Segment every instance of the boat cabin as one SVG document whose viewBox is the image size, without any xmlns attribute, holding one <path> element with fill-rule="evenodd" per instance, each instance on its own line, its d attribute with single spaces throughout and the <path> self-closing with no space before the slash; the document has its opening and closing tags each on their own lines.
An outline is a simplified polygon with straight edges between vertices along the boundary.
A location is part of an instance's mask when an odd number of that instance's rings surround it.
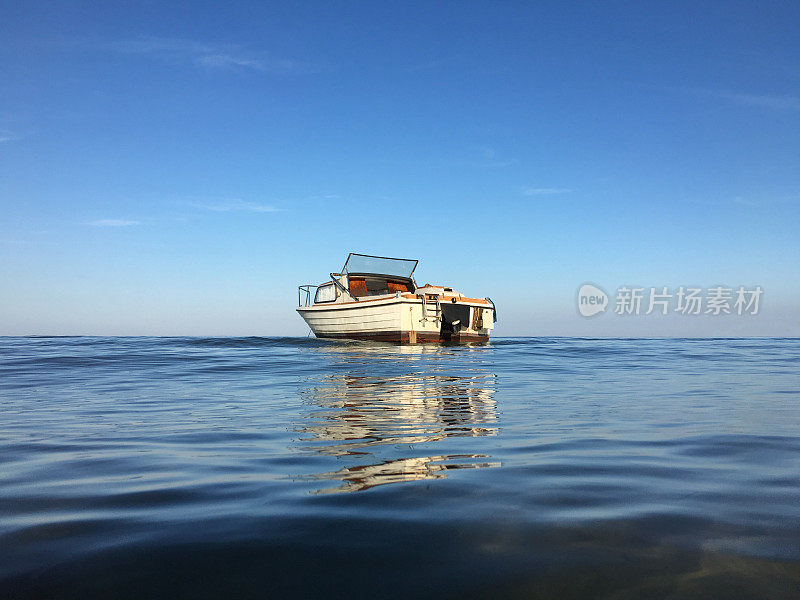
<svg viewBox="0 0 800 600">
<path fill-rule="evenodd" d="M 331 273 L 331 281 L 316 287 L 313 304 L 350 301 L 372 296 L 393 295 L 400 293 L 415 293 L 417 287 L 412 275 L 417 265 L 418 260 L 381 257 L 350 253 L 340 273 Z"/>
</svg>

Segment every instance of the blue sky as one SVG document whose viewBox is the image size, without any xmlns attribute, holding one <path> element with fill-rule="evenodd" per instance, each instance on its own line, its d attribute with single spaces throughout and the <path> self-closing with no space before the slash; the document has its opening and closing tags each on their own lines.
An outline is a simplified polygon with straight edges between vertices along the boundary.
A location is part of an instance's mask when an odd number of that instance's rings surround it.
<svg viewBox="0 0 800 600">
<path fill-rule="evenodd" d="M 307 329 L 295 311 L 297 284 L 317 282 L 341 266 L 348 251 L 419 258 L 418 282 L 450 283 L 468 295 L 490 296 L 499 304 L 499 335 L 800 335 L 800 3 L 559 3 L 464 2 L 388 3 L 5 3 L 0 6 L 0 334 L 306 335 Z M 764 290 L 759 316 L 578 316 L 576 289 L 591 281 L 612 294 L 620 286 L 761 286 Z"/>
</svg>

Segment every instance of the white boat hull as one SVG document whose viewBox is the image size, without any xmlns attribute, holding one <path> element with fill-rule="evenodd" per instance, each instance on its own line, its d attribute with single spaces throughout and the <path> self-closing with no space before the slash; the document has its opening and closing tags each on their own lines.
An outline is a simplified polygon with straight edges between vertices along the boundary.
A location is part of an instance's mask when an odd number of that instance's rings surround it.
<svg viewBox="0 0 800 600">
<path fill-rule="evenodd" d="M 470 307 L 470 322 L 461 324 L 459 332 L 443 334 L 440 319 L 428 309 L 425 316 L 422 300 L 410 294 L 352 302 L 302 307 L 296 309 L 317 337 L 391 341 L 405 343 L 434 342 L 486 342 L 493 327 L 493 306 L 478 300 L 453 303 Z"/>
</svg>

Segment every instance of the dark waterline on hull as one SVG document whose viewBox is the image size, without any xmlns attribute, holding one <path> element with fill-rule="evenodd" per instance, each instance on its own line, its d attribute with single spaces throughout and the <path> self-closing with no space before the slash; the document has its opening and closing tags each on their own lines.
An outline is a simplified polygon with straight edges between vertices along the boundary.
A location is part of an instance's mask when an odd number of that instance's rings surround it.
<svg viewBox="0 0 800 600">
<path fill-rule="evenodd" d="M 486 344 L 489 340 L 489 335 L 467 334 L 458 334 L 442 335 L 437 333 L 421 332 L 414 332 L 413 340 L 411 332 L 397 331 L 388 331 L 384 332 L 375 332 L 356 334 L 335 334 L 319 335 L 319 339 L 331 339 L 376 342 L 386 342 L 400 344 L 421 344 L 425 343 L 453 345 L 464 344 Z"/>
</svg>

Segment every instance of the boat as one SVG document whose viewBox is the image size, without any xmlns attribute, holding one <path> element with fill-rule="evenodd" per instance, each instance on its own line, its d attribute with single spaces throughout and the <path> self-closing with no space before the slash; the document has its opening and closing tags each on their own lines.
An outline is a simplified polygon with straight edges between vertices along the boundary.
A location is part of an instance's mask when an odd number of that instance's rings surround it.
<svg viewBox="0 0 800 600">
<path fill-rule="evenodd" d="M 419 287 L 413 277 L 419 260 L 375 256 L 350 252 L 340 273 L 330 273 L 330 280 L 318 285 L 308 284 L 298 286 L 298 312 L 318 338 L 335 338 L 382 341 L 405 344 L 428 343 L 486 343 L 496 321 L 495 305 L 490 298 L 477 298 L 467 297 L 450 287 L 428 284 Z"/>
</svg>

